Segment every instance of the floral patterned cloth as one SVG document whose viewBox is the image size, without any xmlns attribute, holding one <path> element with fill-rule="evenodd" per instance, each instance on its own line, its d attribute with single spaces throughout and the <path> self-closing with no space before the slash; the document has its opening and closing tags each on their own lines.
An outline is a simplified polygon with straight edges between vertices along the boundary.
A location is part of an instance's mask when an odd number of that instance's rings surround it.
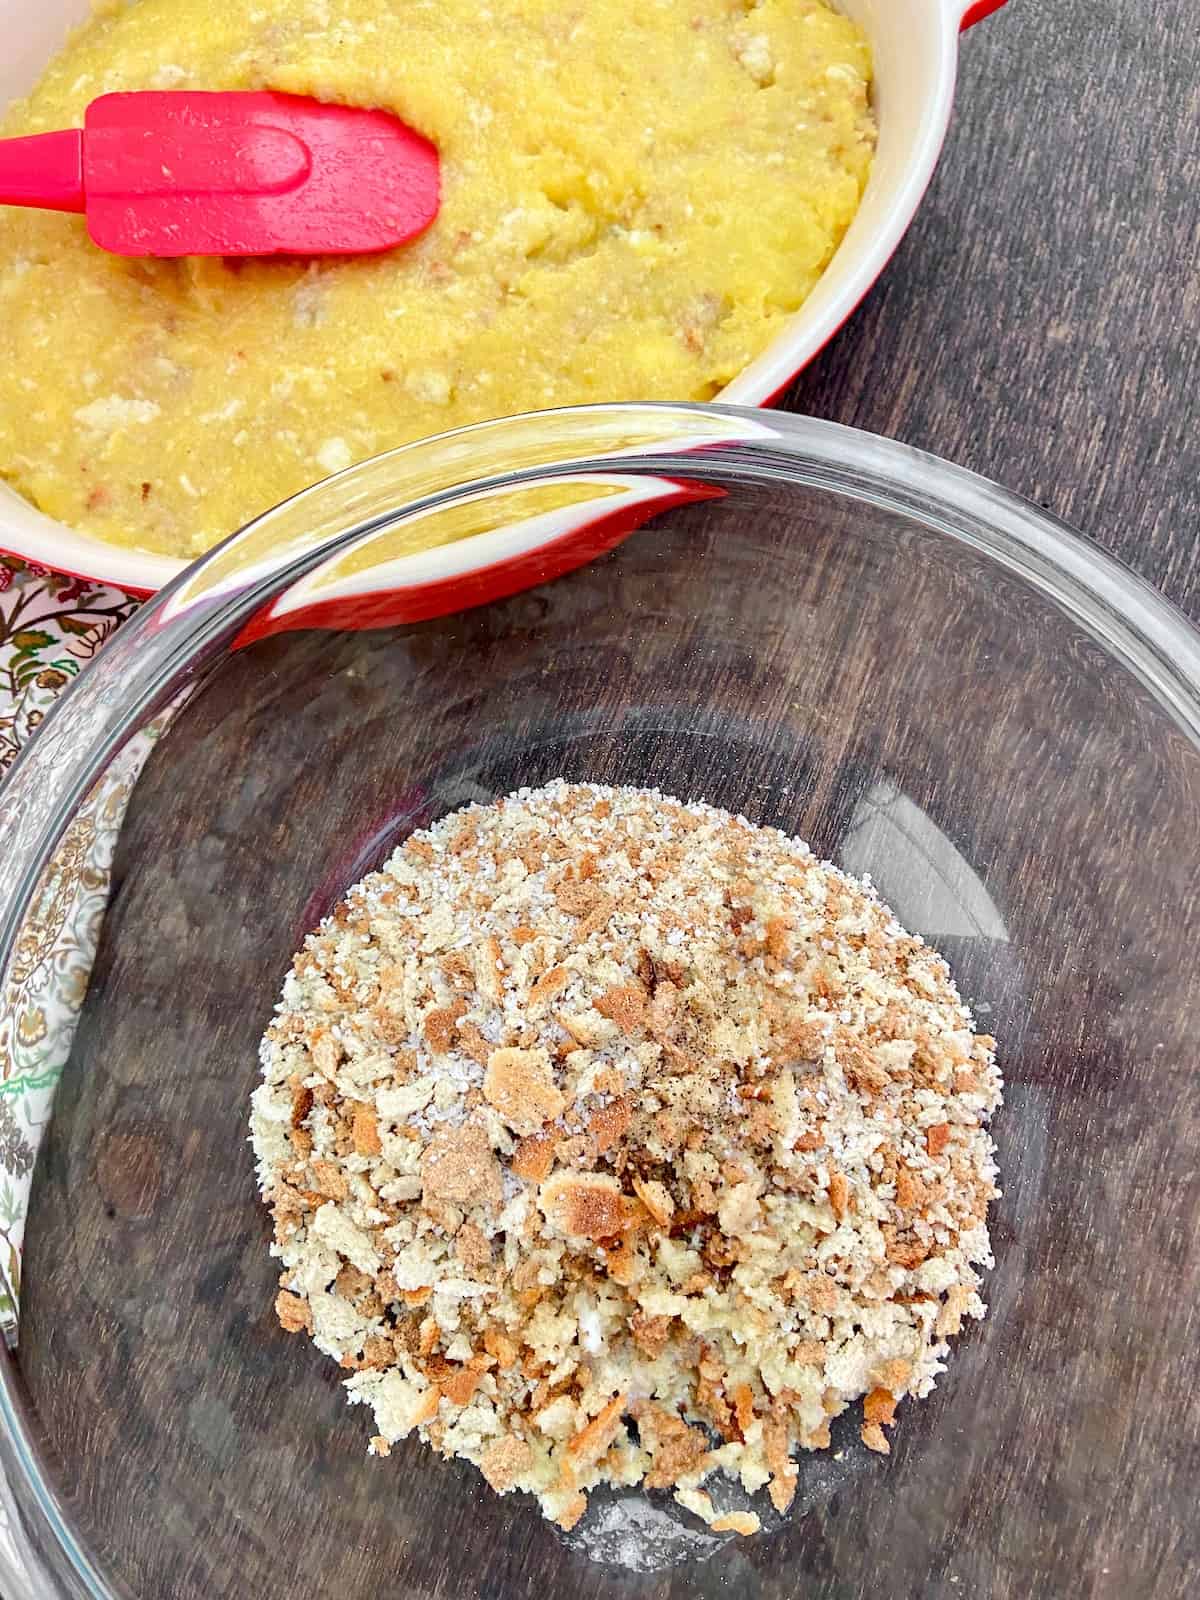
<svg viewBox="0 0 1200 1600">
<path fill-rule="evenodd" d="M 35 1154 L 86 985 L 99 920 L 103 914 L 111 853 L 130 786 L 141 763 L 134 752 L 133 762 L 87 800 L 67 835 L 42 888 L 0 1003 L 0 1302 L 0 1325 L 16 1311 L 7 1292 L 18 1290 L 24 1217 Z M 53 702 L 138 603 L 118 590 L 59 575 L 0 556 L 0 780 Z"/>
</svg>

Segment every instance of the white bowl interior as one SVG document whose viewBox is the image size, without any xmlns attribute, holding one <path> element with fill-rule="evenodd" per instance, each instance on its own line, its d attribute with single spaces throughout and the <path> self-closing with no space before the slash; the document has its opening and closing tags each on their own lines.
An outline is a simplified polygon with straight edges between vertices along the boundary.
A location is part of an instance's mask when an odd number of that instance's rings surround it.
<svg viewBox="0 0 1200 1600">
<path fill-rule="evenodd" d="M 877 153 L 863 201 L 830 266 L 784 332 L 720 394 L 720 400 L 745 404 L 761 403 L 775 395 L 842 325 L 880 274 L 916 210 L 937 161 L 951 109 L 957 63 L 957 38 L 961 7 L 948 0 L 837 0 L 838 7 L 857 22 L 872 40 L 879 139 Z"/>
<path fill-rule="evenodd" d="M 879 275 L 915 212 L 936 162 L 952 103 L 962 0 L 836 0 L 840 7 L 862 26 L 873 42 L 880 146 L 863 202 L 831 265 L 808 300 L 764 353 L 721 393 L 721 400 L 758 405 L 773 397 L 842 325 Z M 41 514 L 7 486 L 0 483 L 0 550 L 134 589 L 154 590 L 183 569 L 182 560 L 109 545 Z M 88 0 L 4 0 L 6 49 L 0 56 L 0 106 L 28 91 L 71 27 L 88 15 Z"/>
</svg>

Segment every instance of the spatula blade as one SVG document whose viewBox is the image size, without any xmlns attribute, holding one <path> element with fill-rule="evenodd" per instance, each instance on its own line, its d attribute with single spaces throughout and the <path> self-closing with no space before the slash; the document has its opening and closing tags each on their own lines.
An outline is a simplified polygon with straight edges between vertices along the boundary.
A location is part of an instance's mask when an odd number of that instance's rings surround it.
<svg viewBox="0 0 1200 1600">
<path fill-rule="evenodd" d="M 84 170 L 87 227 L 92 240 L 103 249 L 126 256 L 345 254 L 382 251 L 416 237 L 434 221 L 440 201 L 440 169 L 436 146 L 388 112 L 336 105 L 269 91 L 220 93 L 175 91 L 111 94 L 91 102 L 85 121 Z"/>
</svg>

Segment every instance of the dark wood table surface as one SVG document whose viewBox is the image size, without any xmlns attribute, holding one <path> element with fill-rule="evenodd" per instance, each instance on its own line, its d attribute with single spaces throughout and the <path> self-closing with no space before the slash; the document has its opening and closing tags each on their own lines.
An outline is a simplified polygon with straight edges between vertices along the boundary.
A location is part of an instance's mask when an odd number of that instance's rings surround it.
<svg viewBox="0 0 1200 1600">
<path fill-rule="evenodd" d="M 964 36 L 957 110 L 935 182 L 889 271 L 850 324 L 794 387 L 788 407 L 899 438 L 994 478 L 1055 512 L 1130 565 L 1200 622 L 1200 120 L 1200 5 L 1190 0 L 1014 0 Z"/>
</svg>

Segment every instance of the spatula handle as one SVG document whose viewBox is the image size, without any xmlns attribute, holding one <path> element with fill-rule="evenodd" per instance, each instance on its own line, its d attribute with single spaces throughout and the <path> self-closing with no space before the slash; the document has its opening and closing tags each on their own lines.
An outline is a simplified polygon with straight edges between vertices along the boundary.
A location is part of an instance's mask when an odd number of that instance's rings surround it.
<svg viewBox="0 0 1200 1600">
<path fill-rule="evenodd" d="M 0 204 L 82 213 L 85 208 L 83 173 L 83 132 L 73 129 L 0 141 Z"/>
</svg>

